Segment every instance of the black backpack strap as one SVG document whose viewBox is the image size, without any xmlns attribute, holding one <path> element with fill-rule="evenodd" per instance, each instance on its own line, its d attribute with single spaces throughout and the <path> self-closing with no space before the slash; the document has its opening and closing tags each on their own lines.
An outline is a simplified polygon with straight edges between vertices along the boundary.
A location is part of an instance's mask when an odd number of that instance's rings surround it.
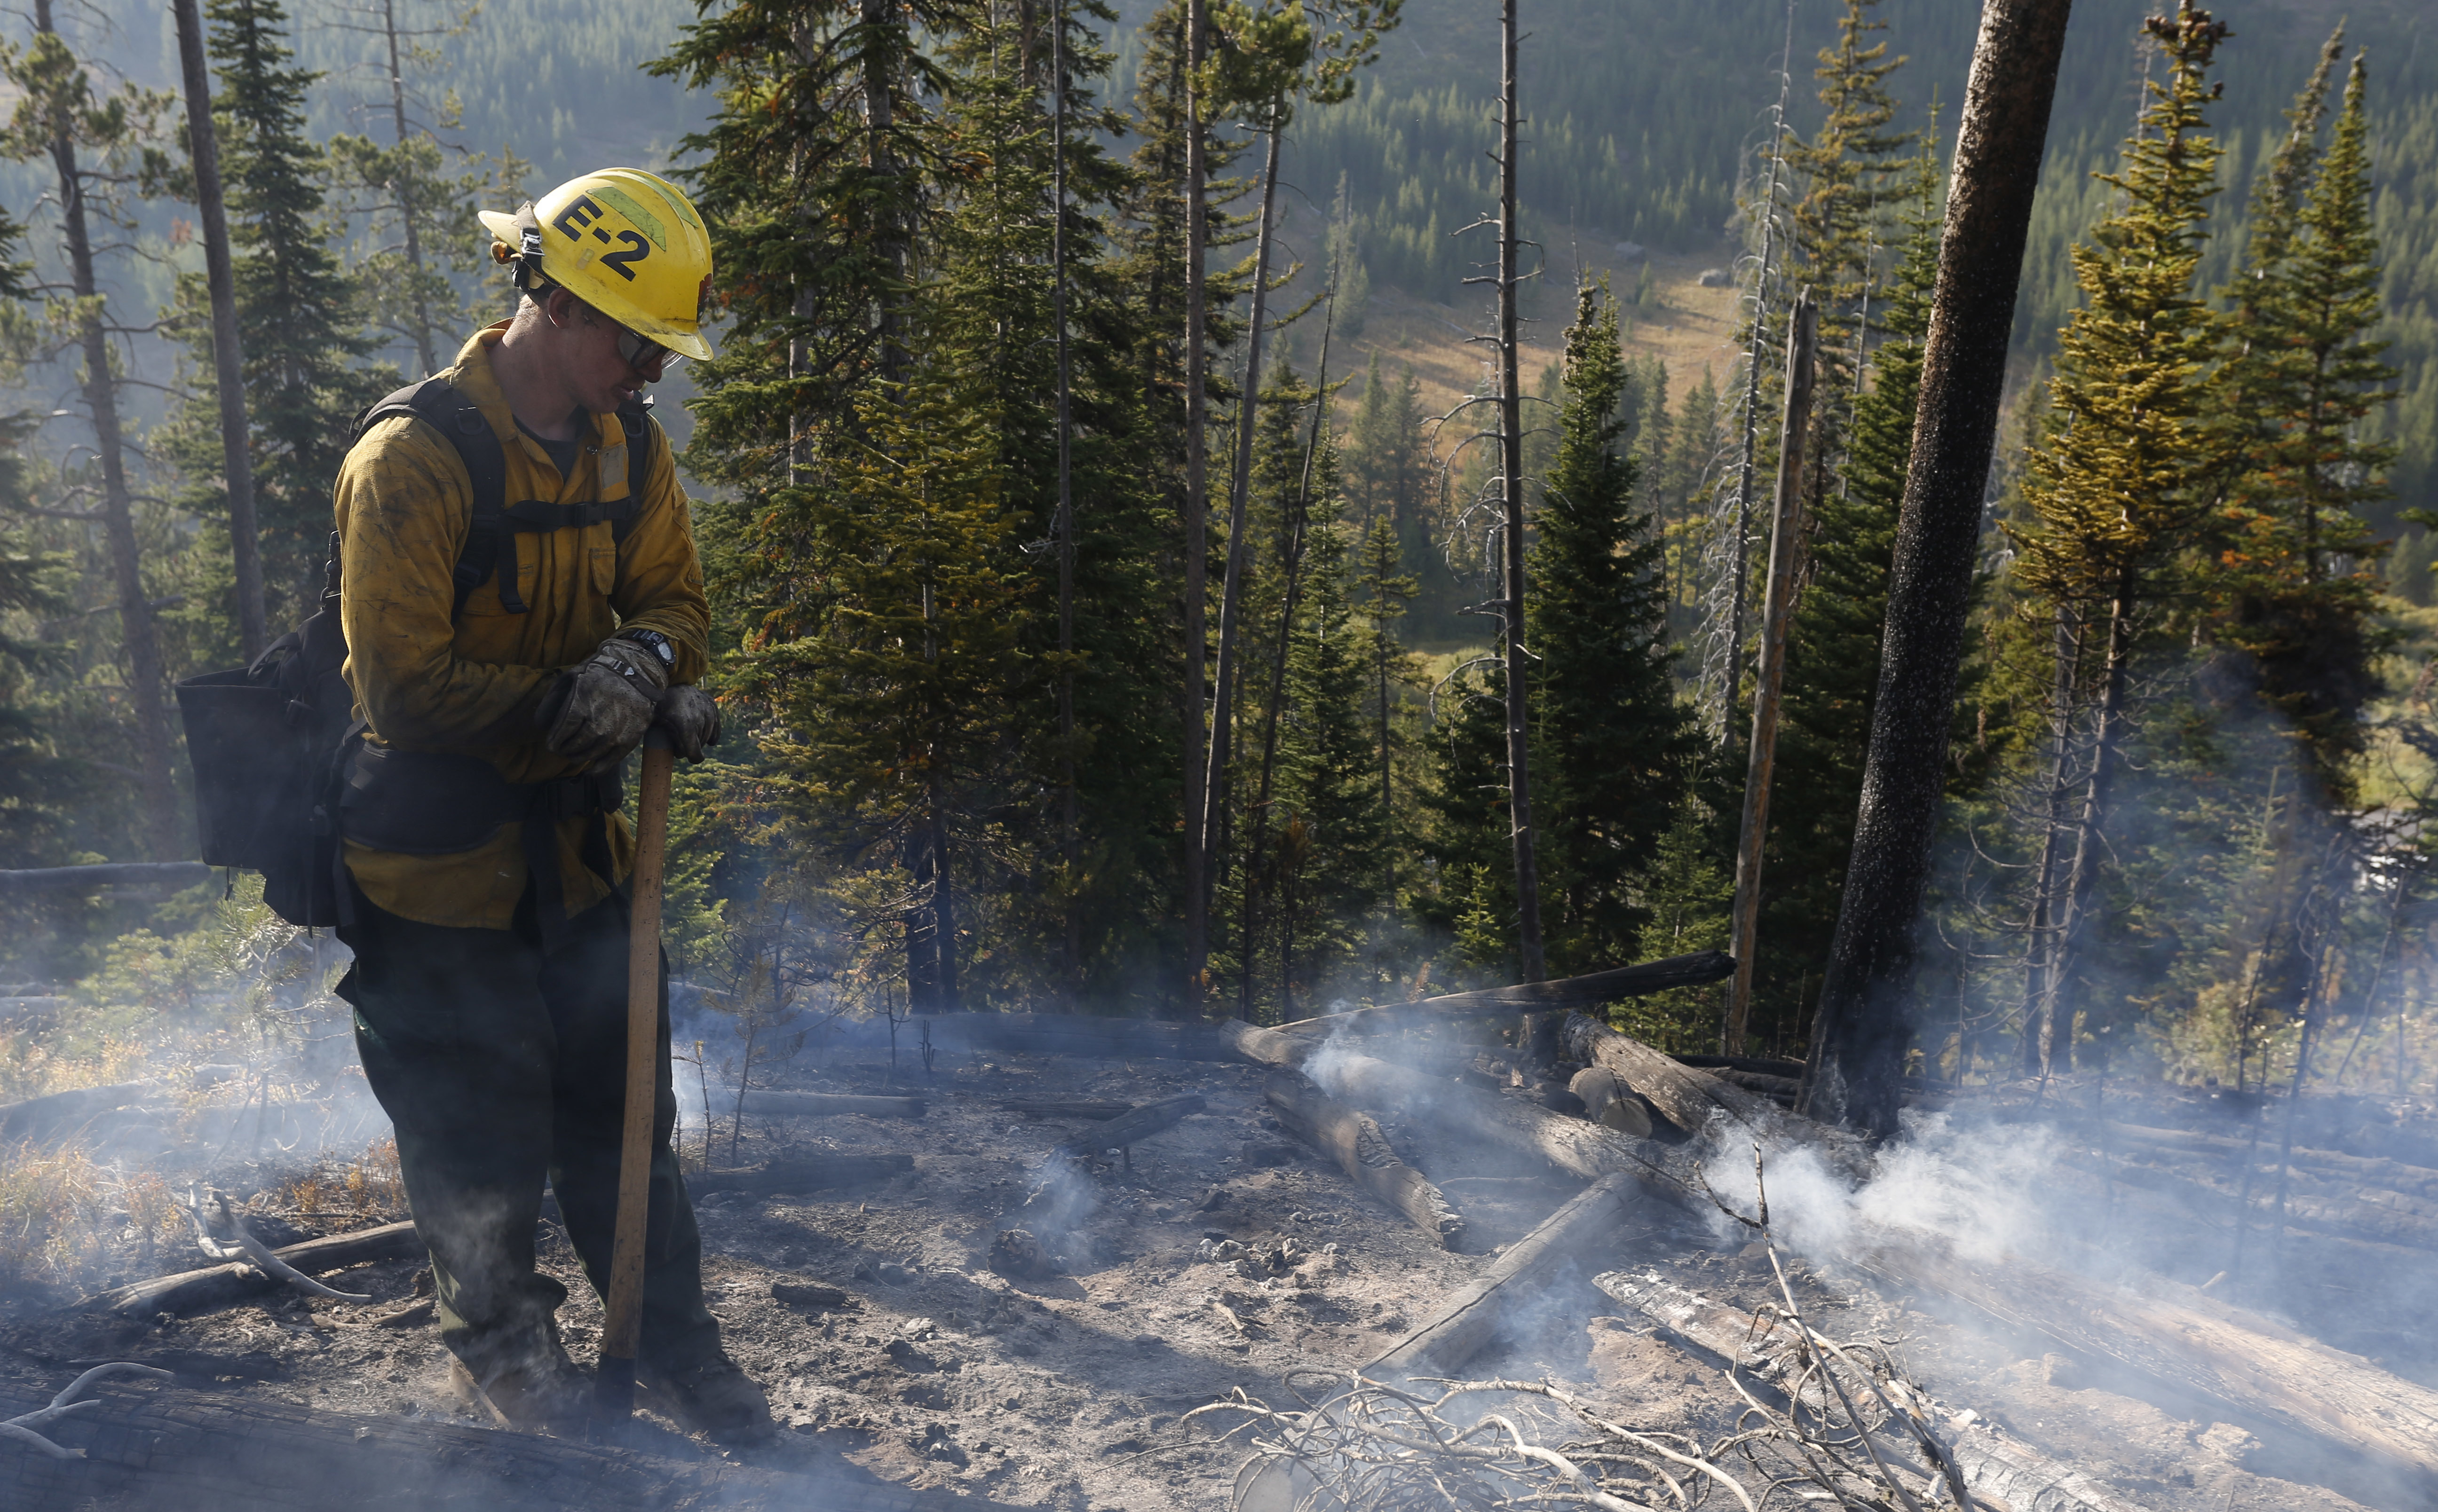
<svg viewBox="0 0 2438 1512">
<path fill-rule="evenodd" d="M 563 504 L 543 501 L 505 501 L 506 461 L 504 448 L 478 407 L 441 377 L 434 377 L 393 393 L 357 416 L 356 440 L 379 420 L 402 415 L 423 420 L 453 446 L 468 474 L 472 502 L 468 538 L 453 570 L 452 621 L 461 616 L 473 591 L 497 573 L 502 607 L 511 614 L 529 611 L 518 590 L 519 567 L 515 535 L 611 523 L 614 539 L 622 545 L 639 513 L 655 435 L 645 403 L 632 401 L 617 413 L 627 440 L 627 496 L 619 501 Z"/>
<path fill-rule="evenodd" d="M 627 440 L 627 501 L 629 506 L 627 513 L 613 519 L 613 541 L 623 546 L 640 513 L 659 431 L 649 416 L 649 398 L 639 397 L 621 407 L 617 413 Z"/>
</svg>

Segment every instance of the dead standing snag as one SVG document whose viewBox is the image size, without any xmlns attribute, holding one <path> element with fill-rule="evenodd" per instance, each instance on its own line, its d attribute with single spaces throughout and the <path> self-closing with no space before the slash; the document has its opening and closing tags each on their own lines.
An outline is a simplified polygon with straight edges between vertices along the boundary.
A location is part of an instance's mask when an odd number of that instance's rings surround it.
<svg viewBox="0 0 2438 1512">
<path fill-rule="evenodd" d="M 1944 786 L 1948 738 L 2020 273 L 2071 0 L 1987 0 L 1968 85 L 1924 354 L 1915 436 L 1894 552 L 1879 679 L 1854 843 L 1815 1023 L 1803 1109 L 1882 1137 L 1895 1133 L 1915 935 Z"/>
</svg>

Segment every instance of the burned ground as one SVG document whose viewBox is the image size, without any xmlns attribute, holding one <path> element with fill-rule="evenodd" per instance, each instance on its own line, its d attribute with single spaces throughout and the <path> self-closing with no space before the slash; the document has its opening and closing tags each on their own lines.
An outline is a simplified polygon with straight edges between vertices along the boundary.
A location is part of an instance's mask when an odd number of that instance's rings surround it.
<svg viewBox="0 0 2438 1512">
<path fill-rule="evenodd" d="M 1447 1139 L 1424 1120 L 1387 1126 L 1391 1139 L 1467 1216 L 1469 1254 L 1453 1254 L 1352 1185 L 1334 1164 L 1286 1135 L 1263 1101 L 1262 1070 L 1233 1064 L 945 1055 L 932 1071 L 849 1054 L 789 1081 L 807 1091 L 922 1094 L 924 1118 L 753 1118 L 688 1129 L 688 1159 L 724 1168 L 839 1153 L 907 1152 L 913 1170 L 876 1185 L 801 1195 L 713 1191 L 699 1199 L 707 1286 L 733 1354 L 769 1389 L 782 1433 L 768 1447 L 717 1452 L 659 1424 L 646 1429 L 656 1452 L 824 1472 L 1013 1505 L 1085 1510 L 1225 1506 L 1245 1451 L 1242 1438 L 1214 1441 L 1231 1418 L 1184 1415 L 1236 1392 L 1287 1406 L 1290 1370 L 1350 1370 L 1375 1357 L 1571 1195 L 1578 1186 Z M 1945 1409 L 2095 1477 L 2130 1503 L 2164 1512 L 2362 1504 L 2290 1476 L 2311 1473 L 2249 1432 L 2033 1339 L 1998 1335 L 1930 1300 L 1882 1292 L 1863 1276 L 1797 1270 L 1793 1285 L 1816 1327 L 1836 1337 L 1882 1340 Z M 18 1302 L 0 1359 L 0 1381 L 50 1389 L 92 1358 L 149 1359 L 181 1372 L 179 1386 L 379 1419 L 450 1417 L 442 1352 L 417 1296 L 418 1266 L 403 1259 L 325 1277 L 375 1297 L 359 1309 L 280 1292 L 188 1318 L 121 1319 Z M 1715 1440 L 1734 1432 L 1741 1405 L 1721 1364 L 1588 1285 L 1592 1270 L 1631 1267 L 1743 1310 L 1774 1302 L 1776 1283 L 1762 1246 L 1683 1208 L 1645 1198 L 1623 1247 L 1542 1287 L 1468 1373 L 1568 1382 L 1623 1422 Z M 1089 1121 L 1016 1113 L 1009 1102 L 1053 1098 L 1139 1104 L 1191 1092 L 1206 1108 L 1122 1156 L 1095 1151 L 1080 1164 L 1085 1212 L 1039 1275 L 1011 1277 L 991 1269 L 994 1239 L 1041 1208 L 1035 1182 L 1056 1146 L 1088 1139 Z M 212 1172 L 265 1231 L 338 1226 L 282 1203 L 276 1162 Z M 572 1350 L 589 1358 L 601 1318 L 563 1238 L 545 1217 L 540 1261 L 575 1297 L 561 1313 Z"/>
</svg>

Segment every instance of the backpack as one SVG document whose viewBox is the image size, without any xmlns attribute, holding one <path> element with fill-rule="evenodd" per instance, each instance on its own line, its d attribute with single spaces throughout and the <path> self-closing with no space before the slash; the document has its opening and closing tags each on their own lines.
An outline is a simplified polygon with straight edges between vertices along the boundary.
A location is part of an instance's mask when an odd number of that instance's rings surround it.
<svg viewBox="0 0 2438 1512">
<path fill-rule="evenodd" d="M 193 771 L 202 859 L 208 865 L 262 872 L 265 903 L 282 919 L 304 927 L 352 923 L 355 910 L 340 848 L 342 806 L 364 727 L 352 715 L 353 694 L 341 674 L 347 651 L 341 618 L 340 536 L 334 530 L 317 612 L 267 647 L 250 665 L 186 678 L 174 685 Z M 402 415 L 421 419 L 454 448 L 471 482 L 472 520 L 453 571 L 452 624 L 481 584 L 497 574 L 503 607 L 510 613 L 528 612 L 517 588 L 517 535 L 609 522 L 622 544 L 639 513 L 655 435 L 644 400 L 617 412 L 627 442 L 627 497 L 609 503 L 559 504 L 543 501 L 505 501 L 505 452 L 478 408 L 440 376 L 393 392 L 356 417 L 350 448 L 380 420 Z M 428 800 L 489 813 L 516 804 L 515 818 L 542 802 L 556 815 L 601 812 L 617 807 L 616 777 L 510 785 L 485 761 L 440 758 L 430 765 L 446 776 Z M 549 905 L 556 901 L 556 869 L 536 876 Z"/>
</svg>

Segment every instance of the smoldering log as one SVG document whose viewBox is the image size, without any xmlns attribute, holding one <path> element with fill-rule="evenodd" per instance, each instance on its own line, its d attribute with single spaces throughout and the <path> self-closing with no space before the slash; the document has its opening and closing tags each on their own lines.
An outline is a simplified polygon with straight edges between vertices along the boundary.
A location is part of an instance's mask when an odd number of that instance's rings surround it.
<svg viewBox="0 0 2438 1512">
<path fill-rule="evenodd" d="M 1649 1137 L 1653 1130 L 1648 1107 L 1614 1074 L 1604 1067 L 1587 1066 L 1572 1078 L 1567 1088 L 1582 1104 L 1584 1116 L 1592 1121 L 1641 1139 Z"/>
<path fill-rule="evenodd" d="M 768 1195 L 807 1193 L 885 1181 L 912 1170 L 914 1164 L 911 1154 L 893 1153 L 874 1155 L 828 1155 L 807 1158 L 776 1159 L 757 1167 L 706 1170 L 685 1176 L 689 1191 L 700 1194 L 728 1191 Z"/>
<path fill-rule="evenodd" d="M 1352 1105 L 1370 1108 L 1428 1107 L 1433 1117 L 1454 1132 L 1487 1142 L 1591 1182 L 1620 1170 L 1661 1182 L 1694 1183 L 1696 1170 L 1691 1155 L 1677 1148 L 1634 1138 L 1585 1119 L 1558 1114 L 1534 1102 L 1507 1097 L 1361 1054 L 1332 1053 L 1328 1065 L 1332 1095 Z M 1244 1058 L 1281 1069 L 1297 1070 L 1322 1049 L 1320 1040 L 1240 1024 L 1228 1027 Z"/>
<path fill-rule="evenodd" d="M 2064 1125 L 2070 1130 L 2088 1133 L 2098 1144 L 2218 1159 L 2238 1165 L 2248 1159 L 2257 1170 L 2273 1170 L 2279 1162 L 2277 1143 L 2269 1137 L 2257 1141 L 2181 1130 L 2156 1128 L 2110 1121 L 2092 1126 Z M 2289 1166 L 2295 1171 L 2357 1186 L 2376 1188 L 2438 1204 L 2438 1169 L 2399 1160 L 2299 1147 L 2291 1152 Z"/>
<path fill-rule="evenodd" d="M 2290 1171 L 2281 1207 L 2271 1151 L 2246 1193 L 2239 1169 L 2152 1164 L 2128 1155 L 2156 1154 L 2151 1152 L 2107 1152 L 2071 1146 L 2059 1155 L 2064 1162 L 2122 1186 L 2158 1194 L 2225 1230 L 2239 1223 L 2263 1236 L 2279 1224 L 2318 1236 L 2331 1235 L 2425 1251 L 2438 1251 L 2438 1205 L 2404 1193 L 2332 1183 L 2307 1170 Z"/>
<path fill-rule="evenodd" d="M 1988 1265 L 1967 1259 L 1943 1239 L 1926 1234 L 1882 1229 L 1860 1236 L 1851 1257 L 1856 1264 L 1898 1286 L 1932 1292 L 1976 1310 L 2013 1332 L 2040 1336 L 2077 1354 L 2113 1363 L 2165 1388 L 2171 1396 L 2204 1402 L 2244 1424 L 2300 1438 L 2390 1469 L 2410 1481 L 2421 1495 L 2438 1494 L 2438 1394 L 2193 1289 L 2154 1281 L 2154 1294 L 2141 1295 L 2012 1257 Z"/>
<path fill-rule="evenodd" d="M 920 1118 L 927 1116 L 927 1102 L 923 1098 L 908 1096 L 859 1096 L 794 1091 L 749 1089 L 742 1095 L 742 1112 L 760 1116 L 819 1117 L 851 1116 Z"/>
<path fill-rule="evenodd" d="M 1800 1379 L 1804 1348 L 1793 1323 L 1780 1313 L 1748 1313 L 1651 1275 L 1620 1271 L 1596 1275 L 1593 1283 L 1604 1293 L 1637 1311 L 1665 1333 L 1731 1367 L 1765 1390 L 1775 1387 L 1782 1398 L 1788 1380 Z M 1979 1431 L 1957 1430 L 1951 1447 L 1971 1492 L 1998 1499 L 2017 1512 L 2145 1512 L 2083 1472 L 2050 1459 L 2027 1446 L 2005 1439 L 1982 1424 Z"/>
<path fill-rule="evenodd" d="M 1281 1027 L 1285 1033 L 1383 1033 L 1430 1026 L 1457 1019 L 1587 1007 L 1677 988 L 1713 983 L 1734 974 L 1733 958 L 1718 951 L 1705 951 L 1582 976 L 1362 1009 L 1297 1021 Z"/>
<path fill-rule="evenodd" d="M 1128 1146 L 1175 1126 L 1187 1116 L 1203 1111 L 1206 1105 L 1200 1095 L 1187 1094 L 1142 1105 L 1112 1120 L 1098 1124 L 1062 1145 L 1059 1151 L 1070 1154 Z"/>
<path fill-rule="evenodd" d="M 282 1283 L 251 1265 L 238 1261 L 138 1282 L 89 1299 L 82 1307 L 134 1317 L 150 1317 L 162 1312 L 180 1314 L 210 1310 L 279 1289 Z M 306 1274 L 327 1273 L 358 1264 L 421 1257 L 426 1252 L 410 1221 L 306 1241 L 272 1251 L 283 1261 Z"/>
<path fill-rule="evenodd" d="M 1630 1211 L 1642 1198 L 1634 1178 L 1621 1172 L 1601 1178 L 1517 1241 L 1426 1320 L 1361 1368 L 1367 1376 L 1403 1376 L 1453 1373 L 1497 1338 L 1510 1308 L 1517 1299 L 1534 1297 L 1568 1260 L 1582 1263 L 1587 1274 L 1616 1256 Z"/>
<path fill-rule="evenodd" d="M 183 1512 L 660 1512 L 679 1506 L 716 1506 L 733 1512 L 793 1512 L 810 1505 L 845 1512 L 985 1512 L 1004 1504 L 942 1490 L 920 1491 L 874 1481 L 848 1466 L 820 1477 L 746 1468 L 718 1458 L 680 1461 L 556 1438 L 398 1417 L 343 1415 L 234 1394 L 113 1385 L 97 1388 L 102 1406 L 51 1425 L 49 1435 L 86 1457 L 61 1461 L 27 1453 L 0 1453 L 0 1505 L 46 1512 L 91 1505 L 178 1507 Z M 34 1410 L 48 1399 L 26 1382 L 0 1382 L 0 1416 Z"/>
<path fill-rule="evenodd" d="M 1278 1071 L 1266 1081 L 1265 1096 L 1290 1132 L 1336 1160 L 1348 1176 L 1450 1250 L 1458 1249 L 1465 1231 L 1465 1222 L 1427 1178 L 1399 1159 L 1374 1119 L 1342 1106 L 1303 1076 Z"/>
<path fill-rule="evenodd" d="M 1820 1151 L 1850 1173 L 1859 1175 L 1867 1165 L 1867 1154 L 1851 1137 L 1781 1109 L 1767 1098 L 1680 1063 L 1582 1014 L 1570 1014 L 1562 1030 L 1562 1042 L 1575 1059 L 1609 1069 L 1679 1130 L 1695 1135 L 1709 1130 L 1715 1120 L 1726 1120 L 1740 1138 L 1758 1141 L 1765 1148 L 1782 1144 L 1806 1145 Z"/>
</svg>

